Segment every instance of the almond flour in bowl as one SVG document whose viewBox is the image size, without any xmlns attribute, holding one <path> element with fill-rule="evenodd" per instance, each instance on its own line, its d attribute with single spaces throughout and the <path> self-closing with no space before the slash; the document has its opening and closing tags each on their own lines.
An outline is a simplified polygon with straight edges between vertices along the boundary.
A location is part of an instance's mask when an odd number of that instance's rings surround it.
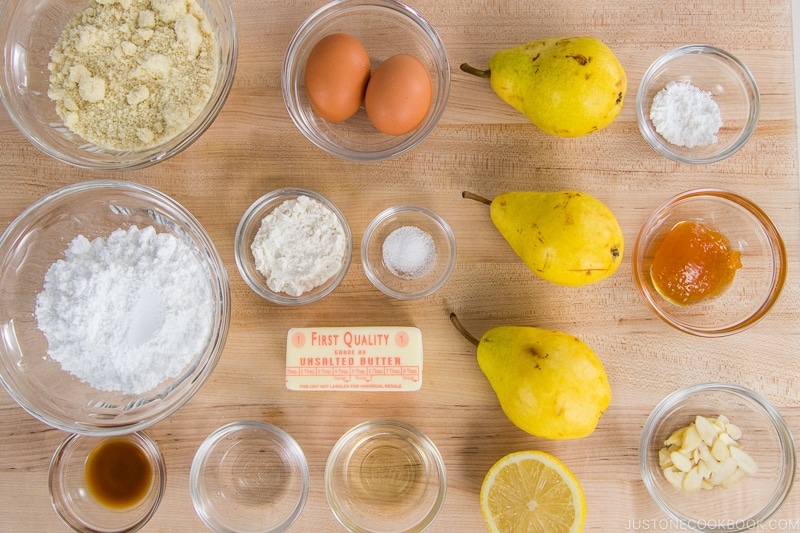
<svg viewBox="0 0 800 533">
<path fill-rule="evenodd" d="M 163 143 L 184 131 L 202 111 L 211 97 L 219 67 L 218 43 L 205 13 L 194 0 L 91 0 L 89 6 L 71 20 L 50 53 L 50 84 L 48 95 L 55 103 L 57 113 L 71 131 L 101 148 L 124 151 L 146 149 Z"/>
</svg>

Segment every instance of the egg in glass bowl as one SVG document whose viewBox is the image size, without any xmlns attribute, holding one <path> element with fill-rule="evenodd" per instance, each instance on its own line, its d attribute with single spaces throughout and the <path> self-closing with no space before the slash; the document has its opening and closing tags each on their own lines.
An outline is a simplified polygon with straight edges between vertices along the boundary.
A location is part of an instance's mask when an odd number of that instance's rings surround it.
<svg viewBox="0 0 800 533">
<path fill-rule="evenodd" d="M 394 0 L 336 0 L 325 5 L 310 15 L 300 26 L 289 43 L 283 65 L 282 90 L 285 103 L 290 116 L 298 128 L 313 144 L 330 154 L 355 161 L 378 161 L 394 157 L 409 151 L 425 139 L 435 128 L 445 110 L 450 88 L 450 74 L 449 63 L 444 43 L 434 28 L 413 8 Z M 349 112 L 339 116 L 315 109 L 309 91 L 309 66 L 314 63 L 313 55 L 319 43 L 334 36 L 347 47 L 343 56 L 331 51 L 333 57 L 344 57 L 347 62 L 337 62 L 337 68 L 320 77 L 336 78 L 337 70 L 347 67 L 349 72 L 364 73 L 363 59 L 370 77 L 361 88 L 365 91 L 363 101 L 360 94 L 343 100 L 355 101 Z M 409 113 L 381 113 L 396 104 L 397 97 L 412 93 L 420 96 L 424 102 L 415 99 Z M 370 102 L 377 101 L 376 112 L 370 112 Z M 338 103 L 332 108 L 337 111 L 346 104 Z M 424 79 L 429 77 L 429 87 L 424 87 Z M 417 82 L 409 85 L 409 79 Z"/>
<path fill-rule="evenodd" d="M 62 431 L 93 436 L 114 436 L 141 430 L 167 417 L 187 402 L 200 388 L 213 371 L 225 345 L 230 319 L 230 291 L 226 269 L 209 235 L 190 211 L 156 189 L 125 181 L 89 181 L 69 185 L 39 198 L 12 221 L 0 238 L 0 376 L 0 382 L 16 402 L 36 419 Z"/>
<path fill-rule="evenodd" d="M 101 2 L 94 0 L 6 0 L 0 4 L 0 40 L 2 47 L 0 97 L 14 125 L 35 146 L 58 161 L 88 170 L 126 170 L 146 167 L 176 155 L 196 141 L 213 123 L 231 90 L 237 63 L 237 32 L 229 0 L 191 0 L 187 2 L 162 2 L 157 5 L 145 1 Z"/>
</svg>

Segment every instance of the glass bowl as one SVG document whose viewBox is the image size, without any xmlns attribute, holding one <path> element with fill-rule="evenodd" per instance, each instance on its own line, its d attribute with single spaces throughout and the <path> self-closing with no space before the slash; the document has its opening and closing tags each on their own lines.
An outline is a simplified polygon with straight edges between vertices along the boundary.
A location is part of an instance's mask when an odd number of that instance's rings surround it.
<svg viewBox="0 0 800 533">
<path fill-rule="evenodd" d="M 133 532 L 143 527 L 155 513 L 162 499 L 166 486 L 166 468 L 162 454 L 156 443 L 145 432 L 136 432 L 121 436 L 108 438 L 71 434 L 60 445 L 52 458 L 49 469 L 49 486 L 52 506 L 64 522 L 78 532 Z M 152 473 L 152 481 L 146 489 L 143 485 L 139 501 L 123 509 L 112 508 L 97 501 L 88 487 L 93 485 L 87 482 L 87 460 L 99 446 L 111 444 L 111 441 L 122 441 L 138 449 L 136 460 Z M 105 471 L 125 476 L 130 474 L 130 461 L 124 462 L 123 456 L 108 460 Z"/>
<path fill-rule="evenodd" d="M 416 428 L 404 422 L 393 420 L 376 420 L 362 423 L 352 428 L 341 437 L 330 452 L 325 468 L 325 489 L 328 502 L 337 520 L 349 531 L 355 533 L 386 533 L 421 532 L 434 521 L 444 501 L 446 489 L 446 475 L 444 462 L 434 443 Z"/>
<path fill-rule="evenodd" d="M 0 5 L 0 37 L 3 47 L 0 95 L 12 121 L 32 144 L 57 160 L 85 169 L 106 170 L 121 170 L 142 168 L 164 160 L 180 152 L 194 142 L 212 123 L 221 109 L 231 88 L 237 64 L 237 36 L 230 3 L 226 0 L 204 0 L 197 3 L 203 8 L 216 36 L 219 53 L 219 66 L 209 101 L 196 118 L 180 133 L 160 145 L 140 150 L 123 151 L 101 148 L 72 133 L 57 114 L 55 104 L 48 96 L 50 51 L 71 19 L 88 6 L 86 0 L 7 0 Z"/>
<path fill-rule="evenodd" d="M 361 256 L 366 275 L 377 288 L 389 296 L 403 300 L 421 298 L 432 294 L 446 283 L 456 263 L 456 241 L 451 228 L 439 215 L 426 208 L 414 206 L 395 206 L 385 210 L 372 220 L 366 229 L 362 239 Z"/>
<path fill-rule="evenodd" d="M 151 188 L 123 181 L 89 181 L 68 186 L 50 193 L 33 203 L 11 223 L 0 238 L 0 354 L 0 380 L 12 397 L 31 415 L 50 426 L 73 433 L 102 436 L 117 435 L 143 429 L 165 418 L 179 408 L 196 393 L 212 372 L 224 347 L 230 319 L 230 293 L 225 267 L 211 239 L 195 217 L 174 200 Z M 45 274 L 56 261 L 64 259 L 67 248 L 76 236 L 83 235 L 88 239 L 105 238 L 118 229 L 127 229 L 134 225 L 142 229 L 152 226 L 158 234 L 169 233 L 187 245 L 193 266 L 201 274 L 195 282 L 208 285 L 209 332 L 205 340 L 198 340 L 200 348 L 179 373 L 138 394 L 99 390 L 67 371 L 49 355 L 50 347 L 35 315 L 37 295 L 43 291 Z M 131 317 L 142 318 L 135 321 L 149 324 L 143 331 L 158 332 L 173 317 L 180 324 L 180 317 L 165 313 L 163 323 L 151 322 L 131 309 Z M 166 306 L 169 302 L 159 301 L 158 287 L 152 287 L 152 299 L 141 301 Z M 180 332 L 174 320 L 169 327 L 171 332 Z M 151 308 L 139 309 L 152 319 Z"/>
<path fill-rule="evenodd" d="M 676 48 L 659 57 L 646 71 L 640 83 L 636 100 L 636 111 L 639 128 L 646 141 L 659 153 L 677 162 L 697 164 L 712 163 L 725 159 L 740 149 L 752 135 L 757 125 L 760 103 L 759 91 L 755 80 L 748 68 L 739 60 L 728 52 L 712 46 L 696 44 Z M 699 89 L 708 93 L 719 108 L 722 124 L 713 143 L 691 147 L 674 144 L 666 140 L 657 130 L 651 119 L 651 109 L 654 99 L 670 82 L 687 82 Z M 669 123 L 675 125 L 684 123 L 688 117 L 681 119 L 672 118 Z M 698 113 L 691 113 L 693 119 Z"/>
<path fill-rule="evenodd" d="M 193 460 L 190 472 L 190 492 L 196 512 L 206 525 L 214 531 L 223 532 L 276 533 L 288 529 L 299 516 L 307 500 L 309 487 L 309 473 L 305 457 L 299 445 L 284 431 L 272 425 L 257 421 L 242 421 L 228 424 L 216 430 L 201 444 Z"/>
<path fill-rule="evenodd" d="M 436 126 L 445 109 L 450 89 L 450 68 L 444 44 L 437 33 L 420 14 L 408 6 L 393 0 L 336 0 L 316 10 L 299 28 L 290 42 L 284 60 L 282 83 L 283 96 L 290 116 L 302 133 L 316 146 L 333 155 L 356 161 L 378 161 L 397 156 L 411 149 L 428 136 Z M 304 85 L 305 65 L 310 52 L 320 39 L 332 33 L 347 33 L 358 39 L 368 52 L 373 70 L 381 62 L 396 54 L 405 53 L 415 56 L 428 68 L 433 88 L 433 101 L 427 116 L 418 128 L 404 135 L 394 136 L 381 133 L 371 124 L 362 105 L 358 112 L 346 121 L 335 123 L 323 120 L 313 111 L 307 98 Z"/>
<path fill-rule="evenodd" d="M 790 430 L 776 409 L 765 399 L 753 391 L 737 385 L 722 383 L 706 383 L 688 387 L 670 394 L 656 406 L 644 424 L 639 449 L 639 456 L 642 478 L 647 489 L 660 508 L 672 519 L 680 522 L 682 526 L 700 531 L 718 531 L 735 532 L 749 530 L 765 520 L 779 508 L 791 489 L 795 473 L 795 449 Z M 721 414 L 741 429 L 741 436 L 737 441 L 755 461 L 758 471 L 729 488 L 714 487 L 693 492 L 685 492 L 672 486 L 666 479 L 660 467 L 659 452 L 666 440 L 673 432 L 694 422 L 697 414 L 714 420 Z"/>
<path fill-rule="evenodd" d="M 635 282 L 647 305 L 658 317 L 679 330 L 696 335 L 709 337 L 733 334 L 751 326 L 764 317 L 777 301 L 785 281 L 787 265 L 786 251 L 780 234 L 767 215 L 752 202 L 734 193 L 712 189 L 698 189 L 676 195 L 657 208 L 641 227 L 635 243 L 632 264 Z M 740 252 L 742 267 L 737 270 L 731 285 L 719 296 L 684 306 L 677 305 L 664 298 L 654 286 L 650 271 L 654 255 L 666 234 L 677 224 L 685 221 L 693 221 L 723 234 L 730 242 L 732 249 Z"/>
<path fill-rule="evenodd" d="M 265 299 L 277 304 L 289 306 L 305 305 L 321 299 L 334 290 L 344 278 L 350 266 L 352 255 L 352 234 L 344 214 L 329 200 L 316 192 L 299 188 L 283 188 L 266 194 L 254 202 L 246 211 L 240 221 L 235 235 L 234 246 L 236 264 L 243 279 L 253 291 Z M 251 248 L 264 218 L 286 201 L 295 200 L 302 195 L 320 203 L 335 214 L 343 230 L 344 246 L 344 253 L 341 265 L 336 273 L 314 288 L 303 292 L 297 297 L 281 291 L 274 290 L 268 285 L 267 278 L 256 268 L 256 260 Z"/>
</svg>

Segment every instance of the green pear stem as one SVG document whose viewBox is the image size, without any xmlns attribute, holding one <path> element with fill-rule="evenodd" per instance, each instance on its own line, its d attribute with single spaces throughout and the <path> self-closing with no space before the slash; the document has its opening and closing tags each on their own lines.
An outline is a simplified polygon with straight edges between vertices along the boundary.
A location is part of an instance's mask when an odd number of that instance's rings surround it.
<svg viewBox="0 0 800 533">
<path fill-rule="evenodd" d="M 486 198 L 468 191 L 462 191 L 462 198 L 475 200 L 487 205 L 491 205 L 492 201 Z"/>
<path fill-rule="evenodd" d="M 487 79 L 491 77 L 491 70 L 489 69 L 483 70 L 473 67 L 466 63 L 462 63 L 460 66 L 460 69 L 465 72 L 473 75 Z"/>
<path fill-rule="evenodd" d="M 450 319 L 453 324 L 460 333 L 468 340 L 477 347 L 480 341 L 467 331 L 460 322 L 455 312 L 451 312 Z"/>
</svg>

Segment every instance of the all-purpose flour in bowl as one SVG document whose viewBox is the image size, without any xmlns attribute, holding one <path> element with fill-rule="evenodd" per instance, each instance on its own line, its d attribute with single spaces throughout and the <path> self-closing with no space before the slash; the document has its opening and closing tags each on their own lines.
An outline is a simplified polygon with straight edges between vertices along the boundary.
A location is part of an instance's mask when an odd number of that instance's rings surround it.
<svg viewBox="0 0 800 533">
<path fill-rule="evenodd" d="M 157 233 L 152 226 L 142 229 L 132 226 L 126 230 L 116 230 L 107 237 L 90 241 L 82 235 L 75 237 L 69 245 L 64 258 L 52 264 L 45 275 L 44 288 L 36 298 L 35 314 L 38 326 L 48 341 L 48 356 L 60 364 L 62 368 L 98 390 L 140 394 L 181 373 L 206 346 L 214 324 L 214 299 L 205 268 L 188 244 L 168 233 Z"/>
</svg>

